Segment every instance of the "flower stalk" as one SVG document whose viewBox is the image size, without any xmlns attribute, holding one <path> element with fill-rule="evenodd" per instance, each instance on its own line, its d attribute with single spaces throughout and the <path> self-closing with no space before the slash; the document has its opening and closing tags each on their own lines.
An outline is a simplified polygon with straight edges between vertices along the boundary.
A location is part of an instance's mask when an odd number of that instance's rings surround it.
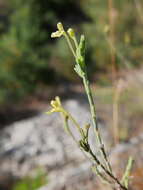
<svg viewBox="0 0 143 190">
<path fill-rule="evenodd" d="M 60 112 L 62 116 L 64 119 L 64 127 L 66 131 L 73 139 L 80 148 L 85 154 L 88 159 L 89 157 L 93 164 L 93 166 L 97 175 L 105 182 L 111 186 L 113 190 L 115 190 L 118 185 L 118 189 L 123 190 L 129 190 L 128 185 L 129 180 L 129 176 L 132 165 L 132 161 L 130 159 L 124 174 L 121 181 L 113 174 L 112 169 L 105 150 L 104 144 L 103 144 L 98 125 L 97 117 L 96 113 L 96 109 L 93 97 L 92 92 L 88 78 L 85 61 L 85 39 L 84 35 L 81 35 L 79 42 L 77 41 L 75 33 L 73 29 L 71 28 L 68 29 L 66 33 L 63 26 L 60 22 L 57 25 L 57 31 L 51 34 L 51 37 L 59 37 L 64 36 L 75 59 L 76 63 L 74 67 L 75 72 L 82 78 L 83 83 L 88 100 L 90 108 L 91 116 L 95 134 L 100 152 L 104 162 L 96 155 L 93 152 L 88 141 L 89 135 L 90 124 L 86 124 L 82 129 L 78 123 L 70 113 L 64 109 L 62 105 L 59 97 L 56 97 L 55 100 L 51 101 L 51 103 L 52 109 L 48 112 L 46 113 L 50 114 L 54 112 Z M 71 130 L 68 121 L 72 121 L 73 124 L 77 129 L 80 135 L 80 139 L 78 140 L 75 138 Z M 102 171 L 98 170 L 100 168 Z"/>
</svg>

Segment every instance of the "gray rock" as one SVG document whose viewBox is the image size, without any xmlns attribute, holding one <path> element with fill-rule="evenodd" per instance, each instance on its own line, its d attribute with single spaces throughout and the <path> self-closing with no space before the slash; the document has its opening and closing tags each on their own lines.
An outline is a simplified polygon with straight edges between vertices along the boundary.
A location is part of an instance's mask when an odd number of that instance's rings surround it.
<svg viewBox="0 0 143 190">
<path fill-rule="evenodd" d="M 49 188 L 54 189 L 53 185 L 58 178 L 60 186 L 66 183 L 67 179 L 72 176 L 74 178 L 81 175 L 89 174 L 89 170 L 90 166 L 89 161 L 87 161 L 77 146 L 69 135 L 65 133 L 61 119 L 58 114 L 55 113 L 49 116 L 44 113 L 42 113 L 37 116 L 33 118 L 21 121 L 16 122 L 11 125 L 7 126 L 1 133 L 0 144 L 0 166 L 1 164 L 0 173 L 3 174 L 9 173 L 13 176 L 20 177 L 27 175 L 31 172 L 38 167 L 43 167 L 47 169 L 50 180 Z M 70 111 L 80 124 L 82 126 L 90 122 L 90 115 L 87 104 L 83 101 L 80 102 L 76 100 L 72 99 L 64 102 L 63 104 L 66 109 Z M 90 140 L 94 151 L 97 151 L 97 147 L 95 145 L 95 139 L 94 134 L 92 128 L 90 131 Z M 106 142 L 109 142 L 108 134 L 105 129 L 105 127 L 100 124 L 100 127 L 103 135 Z M 74 135 L 78 138 L 80 137 L 77 134 L 77 129 L 72 126 L 72 130 Z"/>
</svg>

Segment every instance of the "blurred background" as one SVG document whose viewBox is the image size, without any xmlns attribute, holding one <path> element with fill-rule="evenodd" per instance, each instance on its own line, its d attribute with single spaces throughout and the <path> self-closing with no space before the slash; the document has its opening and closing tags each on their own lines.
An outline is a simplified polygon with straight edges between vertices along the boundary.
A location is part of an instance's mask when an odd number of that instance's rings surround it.
<svg viewBox="0 0 143 190">
<path fill-rule="evenodd" d="M 62 22 L 66 29 L 70 27 L 74 28 L 78 36 L 83 33 L 86 37 L 86 61 L 88 69 L 88 73 L 91 81 L 99 115 L 99 120 L 106 129 L 108 128 L 109 138 L 114 137 L 108 145 L 112 148 L 121 142 L 130 144 L 130 140 L 143 133 L 143 104 L 142 100 L 143 90 L 143 31 L 143 0 L 86 0 L 4 0 L 0 0 L 0 131 L 1 129 L 0 138 L 0 162 L 3 167 L 0 170 L 0 188 L 3 190 L 31 190 L 48 183 L 45 177 L 51 170 L 52 166 L 45 164 L 44 160 L 51 154 L 47 152 L 48 145 L 45 143 L 47 137 L 44 137 L 45 149 L 41 150 L 42 143 L 39 146 L 39 141 L 33 140 L 32 142 L 37 151 L 41 151 L 43 153 L 24 153 L 25 149 L 21 148 L 19 142 L 25 147 L 26 138 L 31 138 L 26 136 L 22 142 L 17 139 L 31 132 L 26 130 L 26 126 L 31 126 L 37 120 L 43 121 L 42 126 L 46 125 L 51 126 L 56 117 L 50 120 L 46 117 L 40 114 L 48 109 L 49 100 L 55 96 L 60 95 L 65 105 L 76 115 L 87 112 L 88 108 L 80 79 L 75 73 L 73 69 L 74 60 L 64 39 L 51 39 L 51 33 L 56 30 L 56 25 L 59 21 Z M 25 163 L 24 168 L 28 165 L 26 156 L 30 154 L 30 158 L 35 164 L 32 168 L 37 168 L 39 162 L 35 163 L 32 159 L 39 159 L 39 155 L 42 155 L 45 150 L 45 158 L 39 163 L 46 168 L 46 174 L 40 171 L 36 177 L 37 184 L 35 184 L 35 178 L 26 178 L 19 184 L 13 187 L 17 180 L 22 179 L 27 175 L 30 169 L 25 170 L 20 174 L 17 172 L 23 163 Z M 134 182 L 136 190 L 143 188 L 143 180 L 139 180 L 139 182 Z M 137 170 L 135 174 L 143 177 L 143 172 Z M 57 160 L 63 153 L 59 153 L 54 164 L 57 168 Z M 61 163 L 62 158 L 59 162 L 61 168 L 68 161 Z M 32 188 L 25 185 L 34 182 Z M 56 141 L 53 141 L 52 147 L 55 146 Z M 9 176 L 4 180 L 3 175 Z M 78 117 L 80 123 L 83 119 Z M 27 124 L 27 122 L 32 122 L 32 124 Z M 41 135 L 43 139 L 44 132 Z M 14 155 L 19 155 L 23 155 L 19 157 Z M 36 135 L 40 134 L 37 131 Z M 64 142 L 70 144 L 71 142 Z M 7 159 L 6 163 L 3 161 Z M 85 104 L 82 109 L 83 103 Z"/>
</svg>

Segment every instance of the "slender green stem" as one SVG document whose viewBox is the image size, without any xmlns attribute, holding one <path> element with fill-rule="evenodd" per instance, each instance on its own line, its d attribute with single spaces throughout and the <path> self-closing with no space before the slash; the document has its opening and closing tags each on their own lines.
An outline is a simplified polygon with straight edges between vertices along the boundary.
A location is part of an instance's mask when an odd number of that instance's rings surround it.
<svg viewBox="0 0 143 190">
<path fill-rule="evenodd" d="M 115 176 L 108 170 L 104 167 L 104 166 L 96 156 L 95 154 L 94 156 L 94 154 L 90 148 L 89 153 L 92 157 L 98 166 L 100 166 L 107 175 L 111 177 L 111 179 L 113 179 L 115 183 L 117 183 L 122 190 L 129 190 L 124 186 L 123 186 Z"/>
<path fill-rule="evenodd" d="M 130 157 L 127 164 L 124 174 L 122 178 L 121 183 L 125 185 L 126 188 L 128 188 L 129 180 L 129 178 L 133 164 L 134 161 L 132 157 Z"/>
<path fill-rule="evenodd" d="M 78 43 L 76 37 L 74 35 L 73 40 L 75 44 L 76 50 L 78 47 Z"/>
<path fill-rule="evenodd" d="M 103 145 L 99 130 L 97 119 L 96 115 L 96 111 L 94 102 L 92 93 L 89 83 L 87 76 L 88 75 L 84 75 L 83 80 L 84 85 L 85 89 L 88 99 L 90 107 L 90 111 L 91 111 L 92 118 L 94 129 L 95 134 L 98 142 L 98 144 L 100 147 L 100 151 L 102 155 L 104 160 L 105 160 L 106 165 L 109 171 L 112 172 L 112 169 L 108 160 L 107 155 L 105 151 L 104 144 Z"/>
<path fill-rule="evenodd" d="M 101 172 L 99 170 L 97 165 L 94 165 L 92 168 L 93 172 L 95 172 L 98 177 L 99 175 L 99 177 L 103 183 L 106 183 L 108 185 L 113 185 L 111 181 Z"/>
<path fill-rule="evenodd" d="M 79 148 L 79 143 L 78 142 L 72 133 L 70 129 L 68 123 L 68 119 L 70 118 L 66 117 L 64 119 L 64 126 L 66 127 L 64 127 L 69 135 L 71 136 L 74 141 L 78 146 Z"/>
<path fill-rule="evenodd" d="M 66 39 L 70 49 L 76 59 L 76 54 L 74 50 L 70 40 L 67 34 L 66 33 L 65 31 L 64 34 L 64 35 Z"/>
<path fill-rule="evenodd" d="M 70 113 L 66 111 L 66 114 L 68 117 L 73 123 L 77 128 L 79 132 L 80 133 L 81 133 L 80 126 L 74 118 Z"/>
<path fill-rule="evenodd" d="M 68 123 L 68 119 L 74 118 L 72 116 L 70 117 L 64 117 L 64 127 L 65 125 L 64 129 L 65 128 L 67 133 L 71 136 L 74 142 L 76 143 L 77 147 L 79 147 L 85 158 L 89 160 L 90 161 L 92 161 L 91 158 L 88 157 L 80 146 L 78 141 L 76 139 L 71 131 Z M 72 121 L 73 121 L 73 120 L 72 119 Z M 75 120 L 74 119 L 74 121 L 75 121 Z M 75 122 L 74 123 L 75 125 Z M 77 125 L 77 122 L 76 123 Z"/>
</svg>

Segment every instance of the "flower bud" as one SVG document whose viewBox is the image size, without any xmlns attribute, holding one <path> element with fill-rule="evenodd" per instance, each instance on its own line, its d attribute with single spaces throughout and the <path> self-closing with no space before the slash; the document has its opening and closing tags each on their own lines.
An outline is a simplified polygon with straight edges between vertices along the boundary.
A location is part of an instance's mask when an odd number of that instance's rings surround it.
<svg viewBox="0 0 143 190">
<path fill-rule="evenodd" d="M 60 31 L 64 31 L 64 30 L 63 26 L 61 22 L 60 21 L 57 25 L 58 30 Z"/>
<path fill-rule="evenodd" d="M 67 32 L 71 38 L 75 37 L 75 33 L 73 29 L 71 28 L 69 28 Z"/>
</svg>

